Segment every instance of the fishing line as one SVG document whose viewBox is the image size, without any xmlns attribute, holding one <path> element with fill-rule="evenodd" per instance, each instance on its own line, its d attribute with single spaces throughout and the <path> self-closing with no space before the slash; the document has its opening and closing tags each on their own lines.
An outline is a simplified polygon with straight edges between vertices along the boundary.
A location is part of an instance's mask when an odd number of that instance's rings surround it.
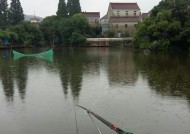
<svg viewBox="0 0 190 134">
<path fill-rule="evenodd" d="M 75 103 L 74 102 L 74 108 L 75 120 L 76 130 L 76 134 L 79 134 L 78 131 L 79 133 L 78 129 L 79 131 L 78 126 L 77 119 L 76 110 L 75 106 L 76 107 Z"/>
<path fill-rule="evenodd" d="M 100 134 L 102 134 L 101 131 L 97 125 L 93 118 L 87 110 L 87 113 L 89 116 L 94 125 L 99 133 Z"/>
</svg>

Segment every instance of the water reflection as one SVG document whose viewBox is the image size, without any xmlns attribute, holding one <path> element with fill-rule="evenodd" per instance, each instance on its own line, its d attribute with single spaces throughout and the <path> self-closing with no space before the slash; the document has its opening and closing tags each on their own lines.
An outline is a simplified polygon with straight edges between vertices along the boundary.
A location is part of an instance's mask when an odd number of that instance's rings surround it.
<svg viewBox="0 0 190 134">
<path fill-rule="evenodd" d="M 24 99 L 26 94 L 27 81 L 28 77 L 28 69 L 31 68 L 35 68 L 37 64 L 38 68 L 42 63 L 38 58 L 30 58 L 26 57 L 20 58 L 16 60 L 13 60 L 12 52 L 8 50 L 3 50 L 1 51 L 0 52 L 0 77 L 2 84 L 4 93 L 7 99 L 7 101 L 13 101 L 16 87 L 14 86 L 17 86 L 19 94 L 21 99 Z"/>
<path fill-rule="evenodd" d="M 126 48 L 122 50 L 121 49 L 117 50 L 112 50 L 110 53 L 108 61 L 108 75 L 109 83 L 112 85 L 119 83 L 125 85 L 134 85 L 137 80 L 137 78 L 138 74 L 136 73 L 135 66 L 133 59 L 133 51 L 129 49 Z"/>
<path fill-rule="evenodd" d="M 162 54 L 152 54 L 147 56 L 142 53 L 137 53 L 134 55 L 134 59 L 139 72 L 143 74 L 143 76 L 147 79 L 149 84 L 153 90 L 154 90 L 159 94 L 163 96 L 184 97 L 188 100 L 190 100 L 190 68 L 190 59 L 188 55 L 183 55 L 179 56 Z"/>
<path fill-rule="evenodd" d="M 14 63 L 14 68 L 15 66 L 14 71 L 15 74 L 12 76 L 15 76 L 16 82 L 19 92 L 21 99 L 24 99 L 25 98 L 26 90 L 27 81 L 28 73 L 28 64 L 24 64 L 28 61 L 25 59 L 21 59 L 15 62 Z"/>
<path fill-rule="evenodd" d="M 13 100 L 14 90 L 14 83 L 13 72 L 12 72 L 10 67 L 13 66 L 11 59 L 10 61 L 11 55 L 10 57 L 10 52 L 6 50 L 2 51 L 1 50 L 0 63 L 0 78 L 2 82 L 4 93 L 7 98 L 7 100 Z"/>
<path fill-rule="evenodd" d="M 58 68 L 61 80 L 64 93 L 65 97 L 67 97 L 69 87 L 70 87 L 72 95 L 74 99 L 78 100 L 78 96 L 79 97 L 82 85 L 83 76 L 86 71 L 87 73 L 87 70 L 98 70 L 99 66 L 98 66 L 100 61 L 95 55 L 95 57 L 88 53 L 87 49 L 80 49 L 80 51 L 78 47 L 78 49 L 62 49 L 55 51 L 55 58 L 56 56 L 55 62 L 55 66 Z M 95 68 L 97 69 L 92 69 Z M 95 61 L 97 62 L 94 62 Z"/>
<path fill-rule="evenodd" d="M 107 71 L 107 75 L 108 81 L 110 85 L 114 85 L 118 84 L 123 85 L 129 85 L 134 86 L 138 78 L 140 72 L 148 82 L 151 88 L 152 89 L 163 96 L 171 96 L 186 97 L 187 100 L 190 100 L 190 63 L 189 56 L 177 56 L 173 55 L 157 54 L 145 55 L 139 52 L 134 52 L 129 49 L 122 49 L 96 48 L 98 49 L 90 48 L 66 48 L 62 49 L 58 49 L 54 50 L 54 62 L 50 63 L 37 58 L 29 58 L 25 57 L 15 61 L 12 58 L 10 51 L 5 50 L 1 51 L 0 64 L 0 77 L 3 87 L 4 93 L 8 100 L 12 100 L 15 92 L 15 84 L 17 86 L 21 99 L 25 99 L 29 69 L 38 70 L 41 68 L 46 68 L 49 72 L 53 72 L 54 74 L 59 75 L 65 97 L 66 99 L 70 91 L 74 100 L 78 100 L 79 98 L 82 86 L 83 78 L 85 74 L 92 75 L 95 73 L 99 75 L 101 69 Z"/>
<path fill-rule="evenodd" d="M 24 134 L 30 132 L 35 134 L 64 133 L 73 134 L 75 129 L 75 124 L 73 104 L 78 103 L 84 106 L 90 106 L 99 114 L 127 130 L 132 130 L 132 132 L 145 134 L 150 133 L 165 133 L 172 134 L 189 132 L 189 124 L 190 120 L 189 115 L 190 102 L 188 106 L 190 98 L 190 60 L 189 56 L 177 56 L 161 54 L 153 54 L 147 55 L 124 48 L 60 48 L 54 50 L 53 63 L 38 58 L 30 57 L 24 57 L 15 61 L 11 57 L 9 51 L 0 51 L 0 105 L 1 109 L 0 116 L 1 120 L 0 125 L 0 133 L 7 133 Z M 95 131 L 89 122 L 89 118 L 77 109 L 77 118 L 80 122 L 79 127 L 81 133 L 90 133 L 95 134 Z M 100 126 L 102 130 L 110 134 L 104 126 Z M 10 105 L 5 104 L 10 101 L 15 102 Z M 2 96 L 6 98 L 6 100 L 1 99 Z"/>
</svg>

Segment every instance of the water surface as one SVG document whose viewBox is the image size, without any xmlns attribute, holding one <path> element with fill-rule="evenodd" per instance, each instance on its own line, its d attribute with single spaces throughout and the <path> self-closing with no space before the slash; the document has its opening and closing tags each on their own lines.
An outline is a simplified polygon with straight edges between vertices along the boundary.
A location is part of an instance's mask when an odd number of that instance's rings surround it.
<svg viewBox="0 0 190 134">
<path fill-rule="evenodd" d="M 126 48 L 63 48 L 59 49 L 55 49 L 52 59 L 47 59 L 31 57 L 25 57 L 14 60 L 9 50 L 0 50 L 0 134 L 77 134 L 98 134 L 97 130 L 88 115 L 82 109 L 75 107 L 76 103 L 89 108 L 109 121 L 116 124 L 122 129 L 131 131 L 135 134 L 188 134 L 190 131 L 190 59 L 188 55 L 179 56 L 164 54 L 159 54 L 136 52 Z M 94 119 L 103 134 L 116 134 L 100 122 Z M 17 50 L 24 53 L 38 52 L 42 50 L 21 49 Z M 75 109 L 76 111 L 76 121 L 75 118 Z"/>
</svg>

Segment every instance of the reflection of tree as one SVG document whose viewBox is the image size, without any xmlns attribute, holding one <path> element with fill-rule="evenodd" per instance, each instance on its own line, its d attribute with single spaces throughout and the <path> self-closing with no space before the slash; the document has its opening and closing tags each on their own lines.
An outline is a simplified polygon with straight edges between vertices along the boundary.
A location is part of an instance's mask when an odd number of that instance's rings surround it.
<svg viewBox="0 0 190 134">
<path fill-rule="evenodd" d="M 136 62 L 139 71 L 141 71 L 144 76 L 148 78 L 149 85 L 154 89 L 160 94 L 164 96 L 186 96 L 189 101 L 190 99 L 190 68 L 190 63 L 189 56 L 175 56 L 159 54 L 152 54 L 148 56 L 138 53 L 136 53 L 134 58 Z"/>
<path fill-rule="evenodd" d="M 25 98 L 27 81 L 28 72 L 28 68 L 38 69 L 41 66 L 45 66 L 48 70 L 52 70 L 54 66 L 52 66 L 53 57 L 47 57 L 52 59 L 51 60 L 42 58 L 34 57 L 22 57 L 15 60 L 13 60 L 13 58 L 11 54 L 11 51 L 6 50 L 0 51 L 0 78 L 2 82 L 3 89 L 6 97 L 7 97 L 7 100 L 13 100 L 14 94 L 14 84 L 16 83 L 18 88 L 19 94 L 22 100 L 23 99 Z M 32 50 L 34 49 L 22 49 L 22 52 L 25 53 L 38 53 L 36 50 L 38 49 Z M 40 51 L 45 51 L 43 50 L 37 50 Z"/>
<path fill-rule="evenodd" d="M 6 95 L 8 101 L 9 101 L 13 100 L 14 90 L 14 84 L 13 79 L 14 79 L 12 75 L 12 73 L 9 69 L 8 71 L 7 68 L 9 66 L 4 66 L 2 67 L 1 65 L 0 72 L 0 77 L 2 81 L 2 83 L 5 95 Z"/>
<path fill-rule="evenodd" d="M 15 76 L 19 92 L 22 99 L 26 98 L 25 97 L 25 94 L 26 90 L 25 92 L 26 88 L 27 78 L 28 69 L 27 71 L 28 68 L 26 63 L 26 59 L 21 59 L 17 61 L 15 65 Z"/>
<path fill-rule="evenodd" d="M 123 51 L 119 50 L 113 50 L 110 52 L 108 64 L 108 71 L 110 85 L 112 83 L 131 84 L 134 84 L 137 79 L 137 73 L 136 75 L 135 65 L 132 56 L 133 56 L 133 52 L 131 50 L 125 49 Z"/>
<path fill-rule="evenodd" d="M 90 64 L 92 64 L 94 65 L 90 67 L 98 67 L 97 63 L 100 61 L 96 60 L 98 62 L 94 63 L 94 59 L 97 57 L 90 56 L 87 54 L 87 50 L 85 49 L 79 49 L 81 50 L 75 49 L 63 49 L 55 51 L 55 53 L 56 59 L 54 60 L 57 67 L 59 68 L 60 72 L 60 76 L 62 83 L 63 88 L 65 96 L 67 96 L 69 85 L 74 99 L 78 100 L 78 96 L 79 97 L 82 84 L 82 80 L 84 72 L 87 70 Z"/>
<path fill-rule="evenodd" d="M 14 92 L 14 81 L 15 79 L 18 86 L 19 93 L 21 97 L 21 99 L 24 99 L 26 87 L 27 77 L 27 66 L 26 61 L 20 60 L 19 60 L 15 62 L 11 59 L 11 54 L 8 50 L 9 55 L 5 55 L 9 57 L 9 58 L 2 56 L 0 58 L 0 78 L 2 82 L 2 85 L 4 90 L 5 96 L 6 96 L 8 101 L 12 101 L 13 100 Z M 1 51 L 1 53 L 6 53 L 3 51 Z"/>
<path fill-rule="evenodd" d="M 12 64 L 9 59 L 10 59 L 9 54 L 7 56 L 7 52 L 8 54 L 9 52 L 5 50 L 6 51 L 1 51 L 0 62 L 0 78 L 2 82 L 3 89 L 8 101 L 9 101 L 13 100 L 14 90 L 14 81 L 13 72 L 12 72 L 10 67 Z M 6 52 L 6 56 L 5 54 Z"/>
</svg>

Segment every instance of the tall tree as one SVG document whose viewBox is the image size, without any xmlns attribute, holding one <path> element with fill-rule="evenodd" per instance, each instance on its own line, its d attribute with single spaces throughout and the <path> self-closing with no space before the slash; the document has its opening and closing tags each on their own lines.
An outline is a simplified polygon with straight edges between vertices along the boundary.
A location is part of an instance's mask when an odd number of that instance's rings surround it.
<svg viewBox="0 0 190 134">
<path fill-rule="evenodd" d="M 9 20 L 11 25 L 14 25 L 19 23 L 20 21 L 24 20 L 24 16 L 23 11 L 21 4 L 19 0 L 11 0 L 9 11 Z"/>
<path fill-rule="evenodd" d="M 58 17 L 67 17 L 67 9 L 65 0 L 59 0 L 57 13 L 56 13 Z"/>
<path fill-rule="evenodd" d="M 8 7 L 7 0 L 0 0 L 0 29 L 5 29 L 7 27 L 8 23 Z"/>
<path fill-rule="evenodd" d="M 69 16 L 73 16 L 75 14 L 81 13 L 81 11 L 80 0 L 68 0 L 67 5 Z"/>
</svg>

